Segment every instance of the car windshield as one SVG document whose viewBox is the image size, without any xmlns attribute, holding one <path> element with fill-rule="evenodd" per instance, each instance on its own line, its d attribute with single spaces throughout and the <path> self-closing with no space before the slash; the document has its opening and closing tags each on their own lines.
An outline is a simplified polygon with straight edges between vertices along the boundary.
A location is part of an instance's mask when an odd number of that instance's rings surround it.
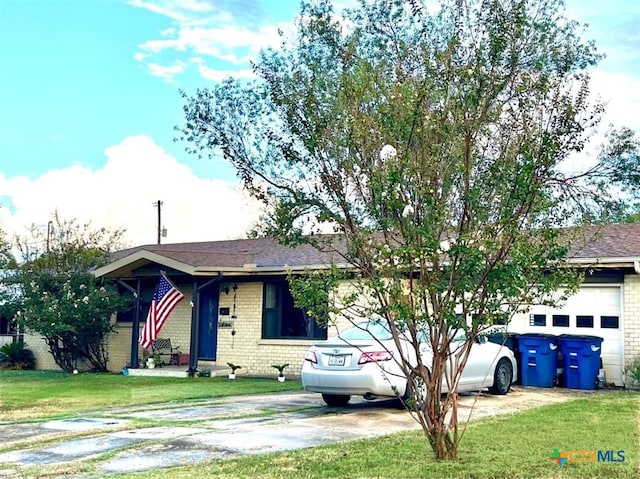
<svg viewBox="0 0 640 479">
<path fill-rule="evenodd" d="M 392 335 L 387 326 L 387 325 L 379 321 L 367 321 L 359 323 L 353 327 L 346 330 L 340 333 L 339 337 L 344 340 L 350 341 L 357 340 L 369 340 L 373 338 L 380 340 L 387 340 L 392 339 Z"/>
</svg>

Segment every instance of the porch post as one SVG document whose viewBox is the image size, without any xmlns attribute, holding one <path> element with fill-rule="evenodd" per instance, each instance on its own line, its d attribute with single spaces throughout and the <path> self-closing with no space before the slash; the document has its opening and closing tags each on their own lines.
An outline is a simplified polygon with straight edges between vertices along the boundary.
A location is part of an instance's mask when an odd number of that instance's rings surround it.
<svg viewBox="0 0 640 479">
<path fill-rule="evenodd" d="M 189 377 L 193 377 L 197 371 L 198 355 L 199 322 L 199 306 L 200 302 L 199 297 L 199 291 L 196 278 L 193 279 L 192 300 L 193 302 L 192 307 L 190 341 L 189 365 L 188 372 Z"/>
<path fill-rule="evenodd" d="M 131 347 L 130 364 L 134 369 L 139 367 L 138 351 L 139 339 L 140 310 L 141 282 L 139 276 L 137 280 L 135 296 L 136 294 L 136 309 L 133 320 L 132 329 Z"/>
<path fill-rule="evenodd" d="M 134 369 L 138 368 L 139 364 L 138 359 L 138 341 L 140 317 L 140 292 L 141 288 L 140 283 L 140 278 L 137 278 L 137 284 L 135 289 L 122 280 L 118 279 L 116 282 L 132 293 L 136 299 L 136 308 L 132 324 L 130 356 L 129 368 Z"/>
</svg>

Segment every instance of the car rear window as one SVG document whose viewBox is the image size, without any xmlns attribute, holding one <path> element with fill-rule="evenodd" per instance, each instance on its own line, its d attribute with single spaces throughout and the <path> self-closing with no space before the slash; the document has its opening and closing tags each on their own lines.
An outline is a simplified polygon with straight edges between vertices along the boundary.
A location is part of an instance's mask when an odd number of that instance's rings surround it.
<svg viewBox="0 0 640 479">
<path fill-rule="evenodd" d="M 357 324 L 353 327 L 346 330 L 339 334 L 340 338 L 350 341 L 355 340 L 368 340 L 374 338 L 381 340 L 388 340 L 392 338 L 392 335 L 387 326 L 387 325 L 381 322 L 376 322 L 370 321 Z"/>
</svg>

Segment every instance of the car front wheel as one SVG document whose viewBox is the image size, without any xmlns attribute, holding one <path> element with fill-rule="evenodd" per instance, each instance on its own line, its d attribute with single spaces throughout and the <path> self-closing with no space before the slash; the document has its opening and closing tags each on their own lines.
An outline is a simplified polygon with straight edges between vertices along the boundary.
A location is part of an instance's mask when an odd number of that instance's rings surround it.
<svg viewBox="0 0 640 479">
<path fill-rule="evenodd" d="M 494 381 L 493 385 L 490 389 L 490 393 L 498 395 L 505 395 L 509 391 L 513 378 L 513 370 L 511 362 L 505 358 L 499 360 L 494 373 Z"/>
<path fill-rule="evenodd" d="M 349 402 L 351 396 L 347 395 L 324 394 L 323 392 L 322 397 L 326 404 L 331 407 L 342 407 L 346 406 Z"/>
</svg>

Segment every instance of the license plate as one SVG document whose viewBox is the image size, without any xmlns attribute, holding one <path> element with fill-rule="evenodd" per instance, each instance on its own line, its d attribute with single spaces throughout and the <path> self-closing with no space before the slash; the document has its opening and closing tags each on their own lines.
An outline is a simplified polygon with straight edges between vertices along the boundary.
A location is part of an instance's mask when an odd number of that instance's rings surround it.
<svg viewBox="0 0 640 479">
<path fill-rule="evenodd" d="M 337 356 L 329 356 L 328 359 L 328 365 L 331 366 L 344 366 L 345 362 L 345 356 L 341 355 Z"/>
</svg>

